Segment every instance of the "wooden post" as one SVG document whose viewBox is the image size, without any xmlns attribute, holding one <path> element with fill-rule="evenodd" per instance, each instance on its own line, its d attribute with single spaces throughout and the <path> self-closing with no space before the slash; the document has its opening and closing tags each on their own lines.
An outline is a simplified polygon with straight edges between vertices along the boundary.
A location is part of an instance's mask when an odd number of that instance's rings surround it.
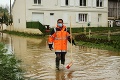
<svg viewBox="0 0 120 80">
<path fill-rule="evenodd" d="M 3 31 L 3 22 L 1 26 L 1 31 Z"/>
<path fill-rule="evenodd" d="M 119 17 L 119 0 L 117 2 L 117 20 Z"/>
<path fill-rule="evenodd" d="M 89 40 L 91 37 L 91 29 L 89 29 Z"/>
<path fill-rule="evenodd" d="M 1 30 L 2 24 L 0 24 L 0 32 Z"/>
<path fill-rule="evenodd" d="M 110 39 L 111 31 L 109 29 L 108 34 L 108 41 L 110 41 Z"/>
<path fill-rule="evenodd" d="M 86 27 L 84 27 L 84 33 L 86 36 Z"/>
</svg>

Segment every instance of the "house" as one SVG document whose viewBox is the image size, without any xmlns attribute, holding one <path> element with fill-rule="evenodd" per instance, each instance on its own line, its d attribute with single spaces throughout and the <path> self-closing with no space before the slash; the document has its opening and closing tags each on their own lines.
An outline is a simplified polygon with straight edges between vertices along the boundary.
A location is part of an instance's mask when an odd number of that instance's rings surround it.
<svg viewBox="0 0 120 80">
<path fill-rule="evenodd" d="M 62 19 L 64 20 L 64 24 L 69 27 L 70 25 L 70 15 L 71 17 L 72 27 L 87 27 L 89 22 L 90 24 L 90 26 L 94 27 L 103 26 L 101 27 L 105 27 L 109 24 L 107 24 L 108 16 L 108 0 L 15 0 L 13 5 L 12 10 L 13 19 L 14 29 L 20 30 L 25 29 L 26 29 L 26 22 L 34 21 L 38 21 L 44 25 L 50 25 L 50 27 L 55 27 L 56 25 L 57 19 L 61 18 Z"/>
<path fill-rule="evenodd" d="M 120 19 L 119 21 L 120 17 L 120 0 L 108 0 L 108 24 L 109 22 L 108 26 L 111 27 L 116 26 L 120 26 Z"/>
<path fill-rule="evenodd" d="M 120 19 L 120 0 L 108 0 L 108 19 Z"/>
</svg>

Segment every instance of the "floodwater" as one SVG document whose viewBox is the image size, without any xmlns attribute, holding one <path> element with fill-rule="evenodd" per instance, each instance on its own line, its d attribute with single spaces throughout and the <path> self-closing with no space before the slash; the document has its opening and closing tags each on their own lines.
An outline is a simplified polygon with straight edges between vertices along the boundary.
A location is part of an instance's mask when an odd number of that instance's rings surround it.
<svg viewBox="0 0 120 80">
<path fill-rule="evenodd" d="M 6 44 L 6 48 L 8 48 L 8 53 L 14 53 L 16 57 L 22 61 L 21 66 L 21 68 L 25 71 L 24 74 L 25 80 L 120 80 L 120 52 L 113 52 L 105 50 L 94 49 L 92 48 L 88 48 L 80 46 L 73 46 L 72 49 L 72 54 L 71 51 L 70 44 L 68 44 L 68 52 L 66 55 L 66 61 L 65 66 L 69 63 L 71 62 L 71 54 L 73 59 L 73 64 L 70 69 L 65 69 L 67 68 L 61 69 L 61 67 L 60 66 L 60 71 L 55 70 L 55 56 L 54 51 L 51 51 L 49 50 L 47 45 L 46 44 L 46 38 L 41 39 L 29 38 L 16 36 L 4 34 L 0 34 L 0 41 L 5 43 Z"/>
</svg>

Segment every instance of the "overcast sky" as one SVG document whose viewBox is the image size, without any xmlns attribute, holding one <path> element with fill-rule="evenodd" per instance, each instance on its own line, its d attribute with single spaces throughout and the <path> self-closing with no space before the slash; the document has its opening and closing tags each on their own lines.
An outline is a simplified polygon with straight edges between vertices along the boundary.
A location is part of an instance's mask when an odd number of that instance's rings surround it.
<svg viewBox="0 0 120 80">
<path fill-rule="evenodd" d="M 7 3 L 8 7 L 10 4 L 10 0 L 0 0 L 0 5 L 1 5 L 5 6 Z M 11 2 L 12 4 L 14 0 L 11 0 Z"/>
</svg>

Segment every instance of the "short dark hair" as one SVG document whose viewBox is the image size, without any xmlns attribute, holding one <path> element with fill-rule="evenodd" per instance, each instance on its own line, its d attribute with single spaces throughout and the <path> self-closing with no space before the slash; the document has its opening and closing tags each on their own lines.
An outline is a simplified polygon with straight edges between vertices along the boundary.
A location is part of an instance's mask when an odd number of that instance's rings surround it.
<svg viewBox="0 0 120 80">
<path fill-rule="evenodd" d="M 63 24 L 63 19 L 58 19 L 57 22 L 57 24 L 59 20 L 60 21 L 61 20 Z"/>
</svg>

